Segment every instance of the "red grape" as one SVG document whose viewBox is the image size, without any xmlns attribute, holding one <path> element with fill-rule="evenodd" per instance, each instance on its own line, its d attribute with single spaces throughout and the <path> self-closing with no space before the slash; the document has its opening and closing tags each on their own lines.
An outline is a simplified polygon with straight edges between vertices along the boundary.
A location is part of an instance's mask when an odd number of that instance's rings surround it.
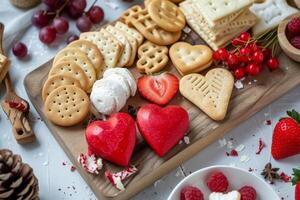
<svg viewBox="0 0 300 200">
<path fill-rule="evenodd" d="M 59 18 L 55 18 L 53 22 L 53 26 L 58 34 L 63 34 L 67 32 L 69 28 L 69 24 L 67 20 L 63 17 L 57 17 Z"/>
<path fill-rule="evenodd" d="M 249 75 L 254 76 L 258 75 L 261 71 L 261 66 L 259 64 L 253 63 L 249 63 L 251 64 L 247 65 L 246 70 Z"/>
<path fill-rule="evenodd" d="M 47 5 L 48 9 L 52 11 L 55 11 L 61 7 L 65 2 L 65 0 L 43 0 L 43 3 Z"/>
<path fill-rule="evenodd" d="M 70 35 L 67 39 L 67 44 L 69 44 L 74 41 L 79 39 L 80 38 L 76 35 Z"/>
<path fill-rule="evenodd" d="M 90 31 L 91 27 L 92 29 L 92 24 L 91 20 L 86 16 L 85 15 L 81 16 L 81 17 L 77 19 L 76 24 L 77 28 L 82 32 L 85 32 Z"/>
<path fill-rule="evenodd" d="M 27 48 L 25 44 L 21 42 L 19 42 L 15 44 L 12 49 L 14 55 L 19 58 L 24 58 L 27 54 Z"/>
<path fill-rule="evenodd" d="M 270 70 L 275 70 L 279 68 L 279 60 L 275 57 L 270 58 L 267 62 L 267 65 Z"/>
<path fill-rule="evenodd" d="M 263 62 L 264 58 L 264 53 L 263 55 L 262 51 L 257 51 L 253 53 L 252 57 L 252 61 L 259 64 Z"/>
<path fill-rule="evenodd" d="M 32 24 L 40 28 L 41 28 L 49 24 L 50 18 L 48 14 L 47 15 L 47 11 L 43 10 L 40 10 L 38 11 L 33 15 L 31 21 L 32 19 Z"/>
<path fill-rule="evenodd" d="M 93 6 L 89 11 L 87 14 L 90 19 L 93 23 L 99 23 L 103 20 L 104 16 L 104 12 L 102 8 L 98 6 Z"/>
<path fill-rule="evenodd" d="M 240 67 L 238 68 L 234 71 L 234 75 L 236 79 L 241 79 L 245 77 L 246 75 L 246 71 L 244 67 Z"/>
<path fill-rule="evenodd" d="M 86 1 L 87 0 L 71 0 L 70 2 L 69 0 L 68 8 L 68 12 L 69 16 L 75 19 L 79 18 L 83 14 L 84 10 L 85 9 L 87 4 Z"/>
<path fill-rule="evenodd" d="M 39 38 L 43 43 L 47 44 L 51 44 L 56 38 L 56 31 L 53 27 L 47 26 L 41 29 L 39 34 Z"/>
</svg>

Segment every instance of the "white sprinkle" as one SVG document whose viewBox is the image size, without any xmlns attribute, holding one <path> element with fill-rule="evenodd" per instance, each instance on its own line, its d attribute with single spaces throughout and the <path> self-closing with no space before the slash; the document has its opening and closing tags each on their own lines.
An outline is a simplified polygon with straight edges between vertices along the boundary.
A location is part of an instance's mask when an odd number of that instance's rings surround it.
<svg viewBox="0 0 300 200">
<path fill-rule="evenodd" d="M 245 149 L 245 145 L 241 144 L 234 149 L 238 152 L 244 151 L 243 150 Z"/>
<path fill-rule="evenodd" d="M 45 161 L 43 164 L 44 166 L 48 166 L 49 162 L 50 161 Z"/>
<path fill-rule="evenodd" d="M 190 144 L 190 140 L 188 136 L 184 136 L 183 141 L 184 139 L 185 144 Z"/>
<path fill-rule="evenodd" d="M 254 79 L 253 81 L 256 83 L 258 80 Z"/>
<path fill-rule="evenodd" d="M 233 146 L 233 142 L 232 141 L 228 141 L 227 144 L 227 148 L 231 149 L 235 148 Z"/>
<path fill-rule="evenodd" d="M 236 89 L 243 89 L 244 87 L 244 86 L 241 80 L 237 80 L 234 85 L 235 85 Z"/>
<path fill-rule="evenodd" d="M 248 81 L 248 85 L 251 85 L 252 84 L 251 80 L 249 83 Z"/>
<path fill-rule="evenodd" d="M 116 188 L 117 188 L 122 191 L 126 189 L 125 188 L 121 180 L 121 177 L 113 177 L 116 184 Z"/>
<path fill-rule="evenodd" d="M 191 31 L 191 30 L 187 25 L 183 30 L 184 33 L 190 33 Z"/>
<path fill-rule="evenodd" d="M 220 147 L 223 147 L 227 145 L 227 142 L 225 138 L 218 140 Z"/>
<path fill-rule="evenodd" d="M 245 162 L 245 163 L 249 161 L 250 159 L 250 157 L 246 155 L 242 155 L 240 159 L 240 162 Z"/>
<path fill-rule="evenodd" d="M 181 139 L 178 144 L 179 144 L 179 145 L 183 143 L 183 141 Z"/>
</svg>

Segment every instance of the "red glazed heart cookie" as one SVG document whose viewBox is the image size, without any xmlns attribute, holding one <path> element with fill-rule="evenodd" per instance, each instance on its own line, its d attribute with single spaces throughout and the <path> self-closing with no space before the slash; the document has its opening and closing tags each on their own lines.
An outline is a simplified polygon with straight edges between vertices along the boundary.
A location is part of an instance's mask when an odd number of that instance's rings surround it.
<svg viewBox="0 0 300 200">
<path fill-rule="evenodd" d="M 139 109 L 137 116 L 137 124 L 141 134 L 146 141 L 155 152 L 157 154 L 162 157 L 178 143 L 181 138 L 185 135 L 188 130 L 189 124 L 189 119 L 188 114 L 186 110 L 179 106 L 168 106 L 163 108 L 154 104 L 147 104 Z"/>
<path fill-rule="evenodd" d="M 90 124 L 89 125 L 86 130 L 86 140 L 89 146 L 89 150 L 104 159 L 112 162 L 119 165 L 124 166 L 128 166 L 135 145 L 136 139 L 136 133 L 135 122 L 129 114 L 125 113 L 118 113 L 113 115 L 106 121 L 95 121 Z"/>
</svg>

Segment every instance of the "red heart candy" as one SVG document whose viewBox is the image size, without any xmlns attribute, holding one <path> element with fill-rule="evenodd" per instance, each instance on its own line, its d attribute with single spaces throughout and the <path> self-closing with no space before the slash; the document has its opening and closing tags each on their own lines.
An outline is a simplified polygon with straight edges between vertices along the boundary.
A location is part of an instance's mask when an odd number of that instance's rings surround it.
<svg viewBox="0 0 300 200">
<path fill-rule="evenodd" d="M 186 110 L 179 106 L 168 106 L 164 108 L 154 104 L 147 104 L 139 109 L 137 116 L 137 124 L 141 134 L 146 141 L 157 154 L 162 157 L 173 147 L 180 141 L 188 130 L 189 124 L 189 119 L 188 114 Z"/>
<path fill-rule="evenodd" d="M 109 117 L 108 121 L 95 121 L 90 124 L 89 125 L 86 130 L 86 140 L 91 151 L 102 158 L 109 161 L 122 166 L 128 166 L 131 157 L 133 152 L 136 141 L 136 131 L 135 122 L 129 114 L 125 113 L 117 113 Z"/>
</svg>

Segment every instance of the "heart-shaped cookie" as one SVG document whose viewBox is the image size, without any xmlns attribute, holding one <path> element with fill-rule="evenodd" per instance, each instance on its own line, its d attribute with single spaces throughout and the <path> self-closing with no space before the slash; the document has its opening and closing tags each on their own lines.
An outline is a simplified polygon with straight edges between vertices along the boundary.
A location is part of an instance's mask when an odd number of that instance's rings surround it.
<svg viewBox="0 0 300 200">
<path fill-rule="evenodd" d="M 135 122 L 129 114 L 125 113 L 118 113 L 113 115 L 106 121 L 95 121 L 90 124 L 89 125 L 86 130 L 86 140 L 89 146 L 89 150 L 102 158 L 109 161 L 122 166 L 128 166 L 136 141 L 136 133 Z"/>
<path fill-rule="evenodd" d="M 180 81 L 180 85 L 179 87 L 181 94 L 197 106 L 203 111 L 210 117 L 215 120 L 223 120 L 226 115 L 228 106 L 233 88 L 234 83 L 234 79 L 232 75 L 228 70 L 221 68 L 216 68 L 211 70 L 204 76 L 197 74 L 190 74 L 183 77 Z"/>
<path fill-rule="evenodd" d="M 185 135 L 188 130 L 189 124 L 189 118 L 188 114 L 186 110 L 179 106 L 168 106 L 163 108 L 154 104 L 147 104 L 139 109 L 137 116 L 137 124 L 141 134 L 146 141 L 153 150 L 161 157 L 163 156 L 178 143 L 181 138 Z"/>
<path fill-rule="evenodd" d="M 181 75 L 186 75 L 192 73 L 199 72 L 207 68 L 212 64 L 213 60 L 212 55 L 213 57 L 213 53 L 212 51 L 208 46 L 204 45 L 197 45 L 193 46 L 188 43 L 184 42 L 178 42 L 174 44 L 170 47 L 169 53 L 170 57 L 174 65 L 177 69 Z"/>
</svg>

